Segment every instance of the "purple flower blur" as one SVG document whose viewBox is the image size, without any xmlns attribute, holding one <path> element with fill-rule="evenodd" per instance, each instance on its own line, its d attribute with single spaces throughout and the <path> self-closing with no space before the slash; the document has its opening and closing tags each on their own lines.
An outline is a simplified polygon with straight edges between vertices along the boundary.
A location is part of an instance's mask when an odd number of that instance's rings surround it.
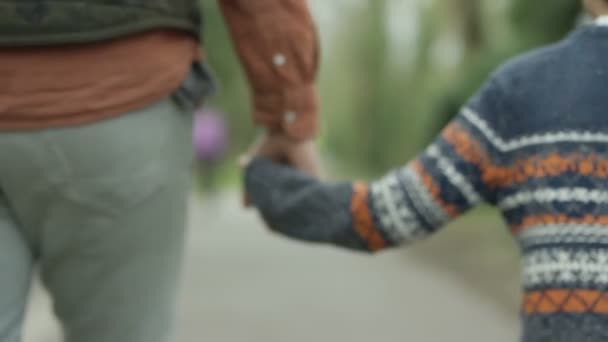
<svg viewBox="0 0 608 342">
<path fill-rule="evenodd" d="M 210 109 L 203 109 L 195 113 L 193 139 L 196 156 L 199 161 L 204 162 L 214 162 L 222 158 L 226 151 L 228 142 L 227 139 L 228 134 L 227 127 L 224 117 L 220 112 Z"/>
</svg>

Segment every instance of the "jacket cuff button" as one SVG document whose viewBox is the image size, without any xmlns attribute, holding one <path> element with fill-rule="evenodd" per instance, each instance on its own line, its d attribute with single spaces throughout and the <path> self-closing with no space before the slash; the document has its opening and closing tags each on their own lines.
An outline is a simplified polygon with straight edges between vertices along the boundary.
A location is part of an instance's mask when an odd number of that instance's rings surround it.
<svg viewBox="0 0 608 342">
<path fill-rule="evenodd" d="M 297 113 L 294 111 L 288 111 L 284 113 L 284 119 L 285 123 L 289 124 L 293 124 L 296 121 L 297 117 Z"/>
<path fill-rule="evenodd" d="M 280 67 L 286 64 L 286 58 L 284 54 L 278 53 L 273 56 L 273 64 L 274 62 L 275 66 Z"/>
</svg>

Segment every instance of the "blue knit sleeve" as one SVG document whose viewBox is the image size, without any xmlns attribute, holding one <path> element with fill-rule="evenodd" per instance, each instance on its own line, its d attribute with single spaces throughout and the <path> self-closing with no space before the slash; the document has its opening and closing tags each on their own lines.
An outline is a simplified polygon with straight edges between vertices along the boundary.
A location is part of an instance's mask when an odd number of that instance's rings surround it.
<svg viewBox="0 0 608 342">
<path fill-rule="evenodd" d="M 408 243 L 427 237 L 456 217 L 482 202 L 493 202 L 495 197 L 495 187 L 504 177 L 504 173 L 496 161 L 500 159 L 500 148 L 494 142 L 492 116 L 501 112 L 502 101 L 493 83 L 488 83 L 469 103 L 426 150 L 403 167 L 390 172 L 385 177 L 373 182 L 323 183 L 292 169 L 261 159 L 254 161 L 247 171 L 246 180 L 247 189 L 255 206 L 259 209 L 269 226 L 277 232 L 300 240 L 329 243 L 357 250 L 375 251 Z"/>
<path fill-rule="evenodd" d="M 507 110 L 505 96 L 500 86 L 501 82 L 500 74 L 495 74 L 466 104 L 456 118 L 449 123 L 429 147 L 402 168 L 389 172 L 386 176 L 370 185 L 369 207 L 374 216 L 375 228 L 386 237 L 389 245 L 399 245 L 422 239 L 436 232 L 447 223 L 483 202 L 494 204 L 496 200 L 496 188 L 508 175 L 507 170 L 499 166 L 502 154 L 499 138 L 497 118 Z"/>
</svg>

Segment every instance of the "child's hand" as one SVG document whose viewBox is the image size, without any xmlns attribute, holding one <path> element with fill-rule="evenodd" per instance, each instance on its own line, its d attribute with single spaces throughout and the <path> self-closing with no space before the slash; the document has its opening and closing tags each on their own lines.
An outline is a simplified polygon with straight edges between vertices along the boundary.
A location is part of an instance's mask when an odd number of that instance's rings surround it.
<svg viewBox="0 0 608 342">
<path fill-rule="evenodd" d="M 349 182 L 341 183 L 325 183 L 301 171 L 282 165 L 263 157 L 255 157 L 249 164 L 245 173 L 245 185 L 252 202 L 269 228 L 276 233 L 302 241 L 318 243 L 329 243 L 361 251 L 370 251 L 368 243 L 361 237 L 353 225 L 355 221 L 352 216 L 353 184 Z"/>
</svg>

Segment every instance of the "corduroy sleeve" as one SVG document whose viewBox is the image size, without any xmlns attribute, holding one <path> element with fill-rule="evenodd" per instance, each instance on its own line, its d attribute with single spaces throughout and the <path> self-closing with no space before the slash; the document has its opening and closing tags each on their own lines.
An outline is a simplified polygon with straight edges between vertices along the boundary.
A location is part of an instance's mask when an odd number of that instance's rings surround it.
<svg viewBox="0 0 608 342">
<path fill-rule="evenodd" d="M 306 0 L 218 0 L 233 40 L 234 45 L 246 73 L 252 93 L 253 113 L 254 121 L 276 132 L 283 132 L 298 140 L 310 138 L 316 135 L 318 128 L 318 97 L 315 82 L 319 61 L 319 45 L 315 26 Z"/>
</svg>

